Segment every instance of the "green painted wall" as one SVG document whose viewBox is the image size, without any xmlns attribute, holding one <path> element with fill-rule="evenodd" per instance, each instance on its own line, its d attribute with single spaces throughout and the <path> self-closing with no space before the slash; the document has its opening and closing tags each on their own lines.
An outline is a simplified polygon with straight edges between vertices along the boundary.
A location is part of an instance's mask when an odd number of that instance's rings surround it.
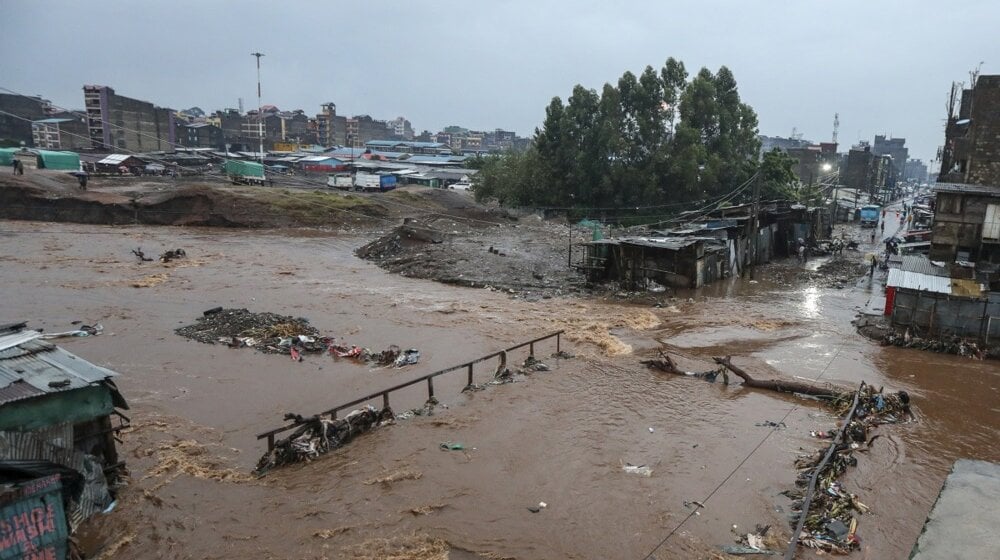
<svg viewBox="0 0 1000 560">
<path fill-rule="evenodd" d="M 114 409 L 110 389 L 101 385 L 94 385 L 78 389 L 53 393 L 0 405 L 0 431 L 22 431 L 33 430 L 65 422 L 76 423 L 111 414 Z"/>
</svg>

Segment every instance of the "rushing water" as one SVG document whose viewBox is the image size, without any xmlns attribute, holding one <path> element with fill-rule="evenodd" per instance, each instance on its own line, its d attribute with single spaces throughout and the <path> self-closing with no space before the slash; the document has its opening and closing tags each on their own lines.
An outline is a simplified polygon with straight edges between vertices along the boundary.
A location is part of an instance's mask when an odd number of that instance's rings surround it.
<svg viewBox="0 0 1000 560">
<path fill-rule="evenodd" d="M 351 255 L 364 240 L 303 232 L 273 233 L 165 228 L 125 228 L 8 222 L 0 235 L 1 317 L 54 331 L 68 329 L 72 320 L 104 324 L 105 335 L 62 342 L 71 351 L 123 374 L 118 385 L 129 400 L 135 429 L 125 435 L 122 451 L 133 476 L 115 511 L 92 522 L 81 535 L 87 547 L 104 547 L 108 558 L 329 558 L 359 554 L 358 543 L 423 533 L 449 542 L 453 557 L 572 558 L 642 558 L 691 512 L 684 502 L 706 502 L 657 553 L 658 558 L 710 558 L 713 548 L 733 542 L 732 524 L 741 532 L 766 523 L 787 537 L 788 500 L 778 493 L 793 486 L 795 455 L 820 448 L 808 431 L 833 428 L 837 419 L 811 401 L 651 372 L 638 359 L 666 349 L 688 370 L 710 370 L 712 356 L 726 355 L 759 376 L 802 376 L 853 387 L 861 381 L 911 393 L 919 422 L 880 428 L 882 436 L 845 481 L 875 513 L 860 519 L 861 559 L 905 558 L 954 459 L 962 457 L 1000 461 L 1000 368 L 994 363 L 874 345 L 856 334 L 849 322 L 877 290 L 869 281 L 844 291 L 786 279 L 794 264 L 763 267 L 754 283 L 728 280 L 654 308 L 599 300 L 557 299 L 527 302 L 485 290 L 458 288 L 391 275 Z M 536 350 L 554 370 L 464 396 L 462 371 L 435 381 L 436 395 L 448 408 L 380 430 L 314 462 L 278 470 L 258 481 L 246 476 L 264 449 L 254 434 L 279 425 L 284 412 L 312 414 L 353 398 L 561 328 L 576 359 L 549 360 L 554 344 L 542 342 Z M 406 369 L 373 369 L 326 357 L 307 356 L 305 361 L 190 342 L 172 331 L 219 305 L 305 316 L 321 331 L 376 350 L 392 344 L 421 349 L 421 362 Z M 190 256 L 174 264 L 136 263 L 129 250 L 139 246 L 151 254 L 180 246 Z M 419 385 L 392 397 L 396 411 L 422 404 L 424 391 Z M 783 419 L 787 427 L 774 432 L 724 484 L 719 485 L 771 430 L 756 424 Z M 652 467 L 650 478 L 623 472 L 623 463 Z M 465 452 L 438 450 L 441 441 L 462 441 Z M 477 381 L 487 381 L 494 363 L 477 365 Z M 534 514 L 526 509 L 541 502 L 549 506 Z M 397 474 L 395 483 L 374 480 Z"/>
</svg>

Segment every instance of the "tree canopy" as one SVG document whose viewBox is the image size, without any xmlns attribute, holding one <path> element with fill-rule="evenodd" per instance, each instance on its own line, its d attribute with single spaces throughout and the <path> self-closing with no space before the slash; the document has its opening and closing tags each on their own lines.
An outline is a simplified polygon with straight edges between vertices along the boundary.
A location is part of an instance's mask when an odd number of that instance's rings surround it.
<svg viewBox="0 0 1000 560">
<path fill-rule="evenodd" d="M 691 78 L 682 62 L 670 57 L 659 71 L 648 65 L 638 76 L 627 70 L 615 84 L 605 84 L 600 92 L 577 85 L 565 101 L 555 96 L 546 108 L 543 124 L 535 130 L 533 146 L 525 152 L 486 157 L 475 180 L 477 200 L 496 199 L 503 204 L 557 207 L 630 209 L 698 201 L 719 197 L 736 189 L 760 170 L 757 113 L 741 100 L 733 73 L 724 66 L 714 73 L 704 67 Z M 773 191 L 780 191 L 795 180 L 779 172 L 787 161 L 769 161 Z"/>
</svg>

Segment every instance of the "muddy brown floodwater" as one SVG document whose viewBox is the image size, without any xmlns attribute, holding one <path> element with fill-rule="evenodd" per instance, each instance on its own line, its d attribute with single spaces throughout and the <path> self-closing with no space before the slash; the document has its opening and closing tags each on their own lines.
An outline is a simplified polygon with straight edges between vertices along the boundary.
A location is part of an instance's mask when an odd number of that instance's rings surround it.
<svg viewBox="0 0 1000 560">
<path fill-rule="evenodd" d="M 811 401 L 651 372 L 638 363 L 661 348 L 674 354 L 685 369 L 709 370 L 712 355 L 732 354 L 736 363 L 762 376 L 801 376 L 851 386 L 863 381 L 911 393 L 918 422 L 880 428 L 881 437 L 844 481 L 875 512 L 858 520 L 862 547 L 856 559 L 906 558 L 952 462 L 959 457 L 1000 461 L 1000 370 L 996 363 L 873 345 L 855 333 L 850 321 L 873 293 L 867 278 L 842 290 L 812 281 L 793 263 L 763 267 L 754 282 L 731 280 L 650 307 L 586 298 L 558 298 L 529 302 L 496 293 L 392 275 L 351 255 L 367 239 L 312 232 L 272 232 L 5 222 L 0 229 L 0 320 L 28 320 L 31 326 L 63 331 L 75 320 L 105 325 L 105 335 L 62 342 L 70 351 L 122 373 L 119 386 L 130 401 L 133 424 L 121 447 L 132 474 L 115 510 L 86 526 L 81 541 L 103 559 L 341 558 L 386 556 L 393 548 L 409 547 L 411 558 L 643 558 L 690 512 L 684 502 L 703 501 L 771 429 L 756 424 L 785 417 L 786 428 L 775 432 L 661 549 L 656 558 L 715 558 L 733 539 L 732 524 L 743 530 L 770 523 L 787 539 L 789 500 L 779 494 L 795 484 L 794 457 L 822 446 L 808 431 L 833 428 L 837 419 Z M 573 360 L 545 359 L 553 370 L 469 395 L 460 394 L 463 374 L 442 378 L 435 391 L 447 408 L 376 431 L 312 463 L 280 469 L 257 481 L 248 474 L 264 449 L 254 434 L 279 425 L 284 412 L 311 414 L 387 386 L 559 329 L 566 329 Z M 372 369 L 327 357 L 307 356 L 304 361 L 188 341 L 172 332 L 216 305 L 308 317 L 319 330 L 376 349 L 393 344 L 421 349 L 420 364 L 400 369 Z M 189 257 L 172 263 L 136 263 L 129 251 L 139 245 L 148 253 L 183 247 Z M 397 411 L 422 404 L 424 394 L 416 388 L 393 399 Z M 622 463 L 651 466 L 649 478 L 625 472 Z M 465 452 L 439 450 L 442 441 L 464 442 Z M 477 381 L 487 381 L 492 363 L 476 369 Z M 543 342 L 535 353 L 546 357 L 555 349 Z M 549 506 L 534 514 L 526 508 L 544 501 Z"/>
</svg>

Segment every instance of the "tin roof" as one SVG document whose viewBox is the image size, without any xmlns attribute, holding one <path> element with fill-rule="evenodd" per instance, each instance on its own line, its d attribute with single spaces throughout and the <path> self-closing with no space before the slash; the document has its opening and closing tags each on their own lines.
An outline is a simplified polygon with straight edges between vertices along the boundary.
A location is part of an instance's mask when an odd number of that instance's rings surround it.
<svg viewBox="0 0 1000 560">
<path fill-rule="evenodd" d="M 951 279 L 947 277 L 936 276 L 914 272 L 906 271 L 900 268 L 889 270 L 888 278 L 886 284 L 887 287 L 893 287 L 947 294 L 951 294 Z"/>
<path fill-rule="evenodd" d="M 1000 186 L 996 186 L 954 183 L 936 183 L 932 190 L 935 192 L 948 192 L 968 194 L 976 194 L 990 196 L 1000 197 Z"/>
<path fill-rule="evenodd" d="M 901 258 L 898 268 L 907 272 L 915 272 L 932 276 L 949 277 L 950 273 L 947 267 L 943 266 L 937 266 L 925 256 L 921 255 L 904 255 Z"/>
<path fill-rule="evenodd" d="M 44 394 L 81 388 L 117 376 L 115 372 L 88 362 L 50 343 L 38 338 L 41 333 L 34 331 L 23 331 L 16 333 L 0 336 L 0 404 L 33 397 Z"/>
<path fill-rule="evenodd" d="M 135 157 L 135 156 L 128 154 L 111 154 L 96 163 L 103 165 L 115 165 L 120 164 L 129 159 Z"/>
</svg>

